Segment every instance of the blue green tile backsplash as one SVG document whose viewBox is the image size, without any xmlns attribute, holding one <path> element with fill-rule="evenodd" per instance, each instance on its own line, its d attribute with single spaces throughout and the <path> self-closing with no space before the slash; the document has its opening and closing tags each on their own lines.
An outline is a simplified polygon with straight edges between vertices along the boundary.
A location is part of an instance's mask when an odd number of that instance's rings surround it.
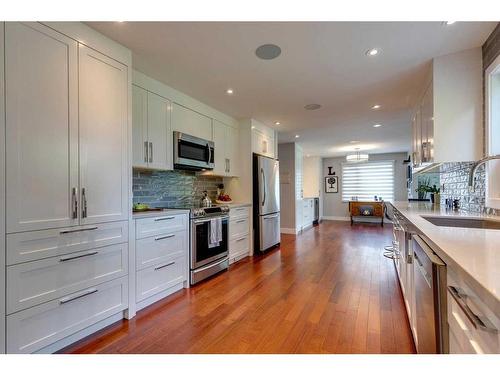
<svg viewBox="0 0 500 375">
<path fill-rule="evenodd" d="M 188 205 L 192 205 L 199 202 L 202 196 L 203 191 L 206 190 L 213 201 L 216 197 L 218 185 L 223 183 L 222 177 L 212 176 L 204 176 L 188 171 L 152 171 L 133 169 L 133 203 L 145 203 L 152 207 L 163 207 L 170 208 Z"/>
</svg>

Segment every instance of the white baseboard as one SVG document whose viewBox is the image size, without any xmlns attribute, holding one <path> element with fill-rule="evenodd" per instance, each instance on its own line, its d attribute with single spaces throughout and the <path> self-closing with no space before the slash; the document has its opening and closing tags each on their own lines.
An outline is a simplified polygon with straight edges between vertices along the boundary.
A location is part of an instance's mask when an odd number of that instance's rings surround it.
<svg viewBox="0 0 500 375">
<path fill-rule="evenodd" d="M 281 233 L 286 234 L 296 234 L 299 232 L 296 229 L 292 228 L 281 228 L 280 231 Z"/>
<path fill-rule="evenodd" d="M 338 216 L 323 216 L 322 218 L 323 220 L 332 221 L 350 221 L 350 217 Z"/>
</svg>

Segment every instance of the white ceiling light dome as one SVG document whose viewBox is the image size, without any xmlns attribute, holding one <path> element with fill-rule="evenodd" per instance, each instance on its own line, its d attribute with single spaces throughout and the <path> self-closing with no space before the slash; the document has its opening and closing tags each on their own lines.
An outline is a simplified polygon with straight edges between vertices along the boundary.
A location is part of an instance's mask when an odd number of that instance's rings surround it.
<svg viewBox="0 0 500 375">
<path fill-rule="evenodd" d="M 369 160 L 369 155 L 366 153 L 362 153 L 359 148 L 356 148 L 356 152 L 352 154 L 348 154 L 346 157 L 346 161 L 350 163 L 354 163 L 365 162 Z"/>
</svg>

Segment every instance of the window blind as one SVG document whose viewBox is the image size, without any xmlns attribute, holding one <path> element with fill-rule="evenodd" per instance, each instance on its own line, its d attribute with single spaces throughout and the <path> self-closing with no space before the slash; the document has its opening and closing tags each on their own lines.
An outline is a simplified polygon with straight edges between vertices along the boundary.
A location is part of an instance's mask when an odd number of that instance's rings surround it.
<svg viewBox="0 0 500 375">
<path fill-rule="evenodd" d="M 373 200 L 375 195 L 382 198 L 386 201 L 394 201 L 394 161 L 375 161 L 364 163 L 342 163 L 342 179 L 341 183 L 342 189 L 342 201 L 348 201 L 355 197 L 359 200 Z"/>
</svg>

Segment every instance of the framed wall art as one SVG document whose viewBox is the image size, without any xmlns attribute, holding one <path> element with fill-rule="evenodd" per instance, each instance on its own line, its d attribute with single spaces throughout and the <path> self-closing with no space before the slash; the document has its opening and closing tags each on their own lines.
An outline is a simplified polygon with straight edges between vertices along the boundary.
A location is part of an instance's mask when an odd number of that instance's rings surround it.
<svg viewBox="0 0 500 375">
<path fill-rule="evenodd" d="M 338 193 L 338 176 L 328 176 L 326 177 L 325 178 L 325 193 Z"/>
</svg>

